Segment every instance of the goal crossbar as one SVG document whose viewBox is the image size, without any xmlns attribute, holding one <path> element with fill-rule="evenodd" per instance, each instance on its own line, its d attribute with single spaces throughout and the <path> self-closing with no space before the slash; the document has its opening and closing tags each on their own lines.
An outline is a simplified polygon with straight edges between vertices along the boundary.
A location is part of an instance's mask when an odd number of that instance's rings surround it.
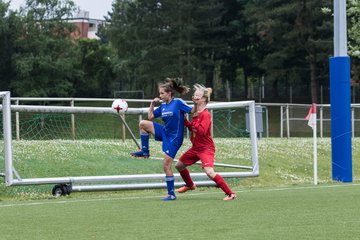
<svg viewBox="0 0 360 240">
<path fill-rule="evenodd" d="M 11 111 L 16 112 L 22 112 L 55 113 L 84 113 L 109 114 L 113 114 L 113 110 L 111 108 L 97 107 L 81 107 L 59 106 L 51 106 L 51 108 L 48 106 L 44 106 L 22 105 L 11 105 Z M 255 104 L 254 101 L 239 101 L 237 102 L 215 103 L 211 103 L 207 105 L 207 109 L 217 109 L 234 108 L 238 108 L 248 106 L 250 109 L 252 104 Z M 125 114 L 144 114 L 148 112 L 149 108 L 128 108 Z M 251 109 L 248 110 L 251 111 Z M 255 112 L 254 115 L 255 118 Z"/>
</svg>

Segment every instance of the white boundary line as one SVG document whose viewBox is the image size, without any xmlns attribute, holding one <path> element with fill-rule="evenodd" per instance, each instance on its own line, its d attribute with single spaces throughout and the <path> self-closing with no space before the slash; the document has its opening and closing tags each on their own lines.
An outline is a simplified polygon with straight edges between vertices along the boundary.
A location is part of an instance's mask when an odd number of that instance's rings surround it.
<svg viewBox="0 0 360 240">
<path fill-rule="evenodd" d="M 0 208 L 10 207 L 25 206 L 34 206 L 52 204 L 58 204 L 77 203 L 88 202 L 109 201 L 130 200 L 143 199 L 147 199 L 160 198 L 164 195 L 158 196 L 143 196 L 135 197 L 137 196 L 129 197 L 120 197 L 104 198 L 88 199 L 66 200 L 56 201 L 58 200 L 44 202 L 44 201 L 37 202 L 33 201 L 24 203 L 6 204 L 0 204 Z M 336 185 L 317 186 L 291 187 L 274 188 L 264 189 L 260 189 L 240 190 L 234 192 L 239 193 L 262 192 L 285 191 L 302 190 L 309 189 L 328 188 L 349 187 L 360 186 L 360 183 Z M 222 194 L 221 190 L 214 192 L 190 193 L 181 196 L 188 196 L 186 197 L 193 196 L 207 195 L 218 194 Z"/>
</svg>

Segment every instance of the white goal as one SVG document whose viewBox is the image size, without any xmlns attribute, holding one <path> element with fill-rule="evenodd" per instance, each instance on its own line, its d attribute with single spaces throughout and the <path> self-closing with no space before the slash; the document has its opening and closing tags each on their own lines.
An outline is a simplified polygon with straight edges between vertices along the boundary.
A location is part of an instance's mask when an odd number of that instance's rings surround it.
<svg viewBox="0 0 360 240">
<path fill-rule="evenodd" d="M 10 96 L 10 92 L 0 92 L 2 99 L 2 111 L 3 119 L 2 123 L 3 127 L 4 153 L 5 179 L 7 186 L 38 185 L 49 184 L 56 184 L 53 190 L 53 194 L 65 195 L 71 192 L 88 191 L 97 191 L 154 188 L 165 188 L 167 184 L 163 181 L 158 181 L 164 179 L 164 173 L 144 174 L 108 175 L 102 176 L 69 176 L 55 177 L 51 176 L 47 177 L 21 178 L 21 172 L 16 172 L 16 166 L 13 166 L 12 151 L 12 128 L 11 113 L 15 114 L 33 113 L 66 114 L 100 114 L 103 116 L 114 117 L 114 113 L 110 107 L 81 107 L 59 106 L 19 105 L 11 105 Z M 212 111 L 231 109 L 230 113 L 236 109 L 242 109 L 249 117 L 249 131 L 247 137 L 251 149 L 249 153 L 249 165 L 238 164 L 228 164 L 216 163 L 217 166 L 227 167 L 235 169 L 237 171 L 218 171 L 224 178 L 255 177 L 259 175 L 257 136 L 255 122 L 255 101 L 239 101 L 237 102 L 212 103 L 208 104 L 208 108 Z M 135 131 L 138 132 L 138 129 L 131 129 L 126 122 L 126 115 L 136 115 L 141 116 L 147 113 L 148 108 L 130 107 L 124 117 L 120 116 L 119 119 L 127 129 L 134 143 L 138 145 Z M 205 173 L 201 172 L 191 173 L 194 178 L 197 186 L 214 186 L 214 182 L 209 180 Z M 174 174 L 176 181 L 174 186 L 180 186 L 184 184 L 181 179 L 180 174 Z M 221 124 L 225 125 L 229 123 L 222 122 Z M 236 122 L 241 120 L 231 119 Z"/>
</svg>

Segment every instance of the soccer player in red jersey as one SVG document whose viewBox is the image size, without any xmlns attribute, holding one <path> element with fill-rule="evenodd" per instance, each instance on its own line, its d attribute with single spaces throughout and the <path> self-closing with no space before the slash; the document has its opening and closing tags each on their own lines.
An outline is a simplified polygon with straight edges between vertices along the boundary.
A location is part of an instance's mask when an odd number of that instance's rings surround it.
<svg viewBox="0 0 360 240">
<path fill-rule="evenodd" d="M 195 84 L 194 87 L 195 91 L 192 99 L 194 103 L 194 107 L 192 113 L 192 119 L 190 123 L 185 117 L 184 123 L 187 128 L 191 131 L 191 135 L 190 139 L 192 143 L 192 147 L 183 154 L 175 165 L 186 185 L 178 189 L 178 193 L 183 193 L 189 190 L 194 190 L 196 187 L 191 177 L 187 167 L 193 164 L 199 160 L 202 162 L 202 167 L 209 178 L 211 179 L 225 192 L 226 196 L 223 200 L 233 200 L 236 198 L 236 194 L 230 189 L 228 185 L 222 177 L 214 171 L 215 146 L 211 134 L 211 115 L 206 106 L 209 101 L 212 90 L 211 88 L 207 88 L 199 84 Z"/>
</svg>

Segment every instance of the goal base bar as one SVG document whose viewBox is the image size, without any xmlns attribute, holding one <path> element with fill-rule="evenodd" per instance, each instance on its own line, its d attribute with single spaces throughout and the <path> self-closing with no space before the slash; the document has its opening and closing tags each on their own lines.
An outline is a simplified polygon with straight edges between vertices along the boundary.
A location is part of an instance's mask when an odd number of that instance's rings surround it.
<svg viewBox="0 0 360 240">
<path fill-rule="evenodd" d="M 26 178 L 20 180 L 16 179 L 11 182 L 9 182 L 8 186 L 38 185 L 53 184 L 72 184 L 81 183 L 104 182 L 124 181 L 145 180 L 164 180 L 164 174 L 137 174 L 135 175 L 124 175 L 102 176 L 94 176 L 72 177 L 65 177 L 43 178 L 30 178 L 26 179 Z M 259 173 L 249 172 L 218 172 L 222 177 L 227 178 L 250 177 L 255 177 L 259 176 Z M 208 179 L 207 175 L 204 173 L 192 173 L 191 175 L 193 178 Z M 174 174 L 175 179 L 181 179 L 180 174 Z"/>
<path fill-rule="evenodd" d="M 156 183 L 145 183 L 123 184 L 110 184 L 88 185 L 83 185 L 73 186 L 72 185 L 71 192 L 83 192 L 102 191 L 106 191 L 127 190 L 132 190 L 153 189 L 157 189 L 166 188 L 166 184 L 165 182 L 159 183 L 154 182 Z M 198 187 L 209 186 L 216 186 L 215 182 L 211 181 L 194 181 L 194 182 Z M 173 186 L 178 187 L 184 186 L 184 182 L 175 182 Z"/>
</svg>

